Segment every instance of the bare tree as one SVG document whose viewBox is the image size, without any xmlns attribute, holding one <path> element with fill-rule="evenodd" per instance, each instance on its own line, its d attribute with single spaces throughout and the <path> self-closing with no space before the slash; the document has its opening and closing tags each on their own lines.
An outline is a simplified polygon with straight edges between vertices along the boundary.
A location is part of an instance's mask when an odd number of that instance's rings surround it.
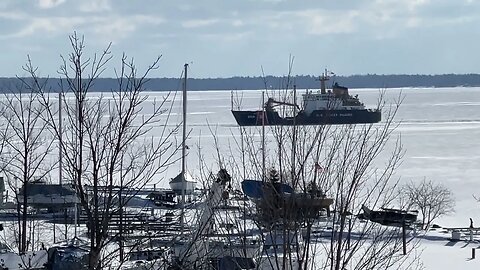
<svg viewBox="0 0 480 270">
<path fill-rule="evenodd" d="M 393 177 L 403 155 L 403 150 L 400 139 L 392 139 L 396 126 L 394 119 L 401 103 L 401 97 L 389 104 L 384 98 L 385 93 L 380 91 L 377 109 L 382 110 L 382 122 L 375 124 L 303 126 L 294 126 L 240 127 L 239 136 L 235 141 L 238 150 L 230 151 L 237 165 L 233 167 L 233 179 L 237 176 L 249 179 L 256 178 L 268 182 L 266 170 L 273 168 L 278 172 L 274 182 L 289 184 L 299 194 L 308 194 L 319 191 L 334 199 L 332 217 L 319 224 L 318 217 L 308 215 L 309 208 L 305 207 L 305 214 L 301 214 L 297 204 L 288 201 L 288 197 L 278 201 L 279 194 L 274 192 L 273 201 L 267 201 L 262 205 L 257 203 L 257 216 L 262 210 L 270 215 L 263 219 L 271 223 L 259 222 L 259 226 L 264 230 L 271 231 L 272 225 L 282 228 L 284 241 L 282 249 L 295 251 L 284 256 L 275 250 L 270 263 L 272 269 L 344 269 L 411 268 L 417 260 L 413 257 L 402 255 L 401 228 L 386 227 L 372 222 L 360 220 L 357 216 L 363 203 L 375 207 L 387 206 L 393 199 L 397 182 Z M 283 103 L 295 103 L 292 90 L 293 80 L 288 76 L 281 83 L 282 91 L 266 91 L 267 97 L 273 97 Z M 328 243 L 313 241 L 313 229 L 330 230 Z M 281 114 L 294 114 L 294 107 L 277 109 Z M 408 255 L 415 247 L 415 242 L 409 242 Z M 304 241 L 292 241 L 289 239 L 300 239 L 302 233 Z M 281 211 L 276 213 L 270 210 L 275 208 Z M 265 128 L 267 135 L 262 135 Z"/>
<path fill-rule="evenodd" d="M 422 217 L 422 225 L 424 229 L 428 229 L 434 220 L 442 216 L 454 213 L 455 201 L 452 191 L 441 183 L 436 183 L 431 180 L 424 179 L 420 182 L 416 182 L 412 181 L 402 187 L 401 192 L 403 195 L 402 199 L 406 205 L 407 209 L 417 209 Z"/>
<path fill-rule="evenodd" d="M 170 97 L 168 92 L 160 101 L 148 102 L 148 96 L 143 94 L 148 74 L 158 68 L 159 57 L 140 75 L 132 59 L 128 60 L 125 55 L 121 58 L 120 69 L 116 70 L 118 87 L 106 93 L 92 93 L 92 88 L 95 82 L 103 73 L 111 59 L 110 45 L 101 53 L 90 58 L 84 58 L 84 39 L 75 33 L 70 38 L 72 50 L 59 69 L 62 106 L 66 116 L 64 127 L 60 128 L 56 120 L 59 105 L 46 90 L 42 92 L 42 104 L 47 110 L 47 122 L 52 129 L 56 138 L 61 141 L 61 148 L 64 158 L 66 177 L 75 188 L 80 201 L 81 211 L 85 214 L 90 242 L 89 269 L 102 269 L 107 262 L 101 259 L 117 257 L 124 261 L 122 231 L 113 233 L 109 229 L 112 220 L 116 217 L 122 220 L 123 209 L 129 201 L 143 186 L 165 170 L 167 166 L 176 161 L 175 155 L 178 147 L 171 138 L 178 129 L 178 125 L 168 126 L 170 108 L 167 103 Z M 112 252 L 104 255 L 105 247 L 114 245 L 120 247 L 114 251 L 119 256 L 112 256 Z M 37 78 L 36 69 L 31 66 L 27 70 L 32 78 Z M 113 242 L 119 240 L 118 245 Z"/>
<path fill-rule="evenodd" d="M 18 247 L 19 253 L 25 253 L 28 249 L 28 243 L 33 242 L 29 238 L 28 226 L 27 222 L 28 218 L 28 205 L 29 187 L 32 182 L 37 179 L 43 179 L 52 169 L 56 162 L 50 162 L 48 157 L 52 149 L 52 144 L 54 140 L 48 131 L 44 119 L 46 111 L 40 102 L 39 85 L 34 79 L 19 78 L 19 84 L 12 87 L 5 93 L 0 101 L 0 113 L 1 119 L 5 126 L 0 131 L 0 137 L 2 141 L 2 148 L 1 167 L 7 178 L 7 182 L 14 193 L 17 204 L 18 220 Z M 23 68 L 28 68 L 29 63 Z"/>
</svg>

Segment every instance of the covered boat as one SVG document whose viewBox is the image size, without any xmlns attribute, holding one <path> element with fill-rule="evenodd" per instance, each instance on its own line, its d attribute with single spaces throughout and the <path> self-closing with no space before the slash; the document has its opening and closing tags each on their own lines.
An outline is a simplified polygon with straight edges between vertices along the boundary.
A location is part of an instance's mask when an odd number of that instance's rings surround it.
<svg viewBox="0 0 480 270">
<path fill-rule="evenodd" d="M 319 216 L 321 210 L 327 210 L 327 215 L 329 212 L 329 206 L 334 203 L 332 198 L 327 198 L 323 192 L 317 188 L 310 188 L 305 192 L 300 192 L 295 190 L 288 184 L 278 182 L 277 173 L 275 170 L 271 170 L 269 181 L 249 180 L 242 181 L 242 189 L 245 195 L 251 199 L 256 205 L 260 220 L 269 223 L 274 222 L 279 219 L 289 219 L 296 220 L 304 218 L 314 218 Z"/>
<path fill-rule="evenodd" d="M 404 224 L 408 226 L 414 223 L 417 219 L 418 211 L 409 211 L 398 209 L 387 208 L 383 208 L 380 210 L 370 210 L 367 206 L 363 205 L 362 206 L 363 213 L 359 215 L 360 218 L 367 219 L 373 222 L 388 226 L 400 226 L 404 225 Z"/>
</svg>

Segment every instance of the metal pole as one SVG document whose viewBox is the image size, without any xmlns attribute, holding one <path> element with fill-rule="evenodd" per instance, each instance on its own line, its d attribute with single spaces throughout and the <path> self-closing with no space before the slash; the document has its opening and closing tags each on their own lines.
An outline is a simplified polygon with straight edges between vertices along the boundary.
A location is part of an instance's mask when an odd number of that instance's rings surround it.
<svg viewBox="0 0 480 270">
<path fill-rule="evenodd" d="M 123 200 L 123 196 L 122 192 L 124 187 L 123 184 L 124 184 L 123 179 L 123 160 L 124 156 L 122 155 L 120 162 L 120 180 L 119 195 L 118 193 L 119 199 L 119 252 L 120 262 L 124 262 L 124 245 L 123 236 L 124 238 L 123 231 L 123 205 L 124 207 Z"/>
<path fill-rule="evenodd" d="M 187 103 L 187 76 L 188 64 L 184 64 L 184 71 L 183 94 L 183 122 L 182 145 L 182 164 L 181 179 L 182 183 L 181 188 L 181 211 L 180 222 L 181 230 L 183 233 L 184 225 L 184 214 L 185 194 L 185 190 L 187 185 L 185 177 L 186 169 L 186 125 Z"/>
<path fill-rule="evenodd" d="M 79 129 L 81 128 L 80 123 L 81 99 L 78 95 L 75 100 L 75 112 L 76 120 L 75 135 L 76 163 L 75 178 L 73 181 L 73 185 L 75 193 L 74 202 L 74 238 L 77 238 L 77 222 L 78 224 L 77 215 L 78 215 L 77 210 L 77 201 L 78 197 L 77 192 L 77 186 L 80 182 L 80 176 L 81 178 L 80 172 L 82 168 L 80 168 L 81 160 L 81 153 L 82 149 L 79 150 L 80 146 L 80 142 L 79 139 L 80 133 Z M 92 228 L 90 228 L 90 233 L 93 233 Z M 87 221 L 88 225 L 91 221 Z M 92 226 L 92 224 L 89 225 Z"/>
<path fill-rule="evenodd" d="M 56 243 L 56 213 L 54 213 L 53 216 L 53 242 Z M 51 198 L 52 206 L 53 204 L 53 198 Z"/>
<path fill-rule="evenodd" d="M 262 95 L 262 181 L 265 181 L 265 119 L 266 115 L 265 104 L 265 93 L 263 90 Z"/>
<path fill-rule="evenodd" d="M 351 238 L 352 224 L 351 217 L 349 217 L 349 226 L 347 238 L 347 249 L 349 250 L 351 246 Z"/>
<path fill-rule="evenodd" d="M 67 211 L 67 207 L 65 207 L 64 210 L 64 214 L 65 230 L 64 239 L 67 240 L 68 238 L 68 220 Z M 66 201 L 65 196 L 63 197 L 64 201 L 64 205 L 66 205 Z"/>
<path fill-rule="evenodd" d="M 77 238 L 77 226 L 78 222 L 77 217 L 78 213 L 77 212 L 77 196 L 76 189 L 75 189 L 74 206 L 74 238 Z"/>
<path fill-rule="evenodd" d="M 58 126 L 59 124 L 59 184 L 62 185 L 62 177 L 63 179 L 62 172 L 62 153 L 63 155 L 62 146 L 62 92 L 59 92 L 59 110 L 58 114 L 59 120 Z"/>
<path fill-rule="evenodd" d="M 406 255 L 407 254 L 406 245 L 406 227 L 405 220 L 403 220 L 402 227 L 402 234 L 403 250 L 403 255 Z"/>
<path fill-rule="evenodd" d="M 293 95 L 294 103 L 293 101 L 294 107 L 294 115 L 293 119 L 292 144 L 292 182 L 294 185 L 295 187 L 296 183 L 295 174 L 296 174 L 295 170 L 296 150 L 296 116 L 297 112 L 296 107 L 296 85 L 294 85 L 293 88 Z"/>
</svg>

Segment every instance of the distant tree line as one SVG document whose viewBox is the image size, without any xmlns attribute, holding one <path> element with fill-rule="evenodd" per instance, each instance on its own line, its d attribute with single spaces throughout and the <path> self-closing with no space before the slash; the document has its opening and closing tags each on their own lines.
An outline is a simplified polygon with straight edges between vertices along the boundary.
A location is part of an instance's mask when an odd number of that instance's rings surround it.
<svg viewBox="0 0 480 270">
<path fill-rule="evenodd" d="M 390 88 L 413 87 L 455 87 L 459 86 L 470 87 L 480 86 L 480 74 L 453 74 L 431 75 L 387 75 L 367 74 L 365 75 L 337 76 L 333 76 L 330 83 L 337 82 L 342 85 L 352 88 Z M 190 78 L 188 84 L 188 89 L 193 91 L 198 90 L 255 90 L 268 88 L 277 89 L 282 88 L 283 77 L 270 76 L 262 77 L 244 77 L 239 76 L 228 78 Z M 167 91 L 181 89 L 180 79 L 176 78 L 150 78 L 145 87 L 150 91 Z M 318 76 L 308 75 L 298 75 L 293 77 L 293 82 L 301 89 L 308 89 L 319 88 Z M 109 91 L 118 85 L 118 80 L 113 78 L 99 78 L 92 87 L 92 91 Z M 57 78 L 43 78 L 47 83 L 47 88 L 53 91 L 57 91 L 60 87 L 60 80 Z M 11 84 L 17 78 L 0 78 L 0 85 L 5 86 Z"/>
</svg>

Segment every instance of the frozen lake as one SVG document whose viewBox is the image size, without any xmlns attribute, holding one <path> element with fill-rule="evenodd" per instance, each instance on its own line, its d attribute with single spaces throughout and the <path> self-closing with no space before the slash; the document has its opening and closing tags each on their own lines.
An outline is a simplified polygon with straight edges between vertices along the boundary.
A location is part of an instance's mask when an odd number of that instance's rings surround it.
<svg viewBox="0 0 480 270">
<path fill-rule="evenodd" d="M 424 177 L 444 184 L 453 191 L 456 201 L 456 213 L 442 218 L 437 222 L 443 226 L 469 226 L 469 216 L 480 223 L 480 204 L 474 199 L 474 195 L 480 196 L 480 119 L 480 88 L 408 88 L 406 89 L 387 89 L 386 94 L 387 101 L 393 102 L 402 94 L 403 101 L 394 122 L 401 123 L 395 132 L 401 136 L 405 154 L 403 161 L 395 176 L 401 178 L 400 183 L 412 180 L 420 182 Z M 191 147 L 188 159 L 188 169 L 194 173 L 198 167 L 198 157 L 193 150 L 199 141 L 205 150 L 214 143 L 208 125 L 214 130 L 220 145 L 226 147 L 232 140 L 232 135 L 239 132 L 231 112 L 231 91 L 193 91 L 188 93 L 187 123 L 191 132 L 187 144 Z M 262 91 L 240 91 L 236 94 L 242 96 L 242 108 L 260 108 Z M 350 89 L 351 94 L 357 94 L 367 107 L 374 107 L 380 92 L 380 89 Z M 181 122 L 181 96 L 177 96 L 177 101 L 174 107 L 174 122 Z M 166 187 L 169 177 L 175 176 L 180 169 L 180 164 L 169 169 L 165 178 L 159 184 Z M 152 98 L 165 94 L 160 92 L 149 92 L 148 95 Z M 207 151 L 206 158 L 214 159 L 215 154 Z"/>
<path fill-rule="evenodd" d="M 425 89 L 418 88 L 414 89 L 387 89 L 386 100 L 392 103 L 401 95 L 403 100 L 395 121 L 399 125 L 394 134 L 401 137 L 405 155 L 402 163 L 394 177 L 400 178 L 400 184 L 410 181 L 419 181 L 425 178 L 439 182 L 451 189 L 456 199 L 456 213 L 439 219 L 435 222 L 444 227 L 469 227 L 469 216 L 474 219 L 476 228 L 480 222 L 480 204 L 475 200 L 474 195 L 480 196 L 480 183 L 477 179 L 480 174 L 480 88 L 431 88 Z M 195 176 L 199 171 L 198 144 L 203 156 L 213 171 L 217 171 L 213 134 L 214 133 L 222 154 L 227 152 L 239 129 L 230 111 L 231 105 L 231 91 L 193 91 L 188 93 L 187 123 L 190 133 L 187 143 L 189 147 L 187 159 L 187 169 Z M 432 232 L 422 239 L 420 249 L 425 248 L 422 258 L 427 269 L 437 269 L 450 264 L 450 269 L 462 265 L 463 269 L 477 269 L 476 261 L 468 261 L 470 246 L 477 246 L 478 242 L 467 244 L 463 242 L 450 244 L 448 233 Z M 242 96 L 242 109 L 257 109 L 261 107 L 262 91 L 242 91 L 236 93 Z M 375 107 L 380 91 L 376 89 L 351 89 L 350 92 L 354 95 L 358 94 L 359 98 L 369 108 Z M 167 170 L 165 174 L 159 175 L 151 185 L 168 187 L 168 181 L 180 172 L 181 164 L 178 162 Z M 177 93 L 176 99 L 172 105 L 171 126 L 180 123 L 182 118 L 181 93 Z M 149 100 L 159 99 L 167 93 L 164 92 L 148 92 Z M 148 115 L 150 108 L 145 107 L 142 113 Z M 181 141 L 181 132 L 177 132 L 177 142 Z M 154 128 L 149 136 L 157 136 Z M 53 170 L 51 179 L 55 179 L 56 174 Z M 243 179 L 232 179 L 238 183 Z M 452 250 L 452 246 L 459 247 Z M 47 234 L 47 238 L 53 238 Z"/>
<path fill-rule="evenodd" d="M 464 227 L 469 225 L 469 217 L 473 218 L 476 224 L 480 224 L 480 204 L 475 200 L 474 195 L 480 196 L 480 139 L 480 88 L 460 88 L 422 88 L 390 89 L 386 90 L 386 101 L 392 103 L 402 94 L 403 100 L 395 120 L 399 125 L 394 135 L 400 135 L 405 153 L 402 164 L 394 177 L 400 178 L 400 184 L 410 181 L 419 181 L 425 178 L 442 183 L 452 190 L 456 200 L 456 214 L 444 217 L 437 221 L 441 226 L 456 227 Z M 218 171 L 215 161 L 218 157 L 214 151 L 214 141 L 212 133 L 214 133 L 222 152 L 230 151 L 228 146 L 233 143 L 235 135 L 239 133 L 239 129 L 231 112 L 231 91 L 188 91 L 187 123 L 190 133 L 187 143 L 189 147 L 187 159 L 187 169 L 194 176 L 199 173 L 198 144 L 202 148 L 201 152 L 212 170 Z M 257 109 L 261 108 L 262 91 L 236 91 L 236 95 L 242 97 L 242 109 Z M 379 89 L 350 89 L 351 94 L 358 95 L 361 101 L 369 108 L 375 107 L 380 91 Z M 182 121 L 181 92 L 177 92 L 175 99 L 171 95 L 166 106 L 172 105 L 172 113 L 170 123 L 172 127 Z M 151 185 L 155 184 L 159 187 L 168 187 L 168 181 L 181 171 L 181 165 L 178 161 L 163 174 L 157 176 Z M 167 92 L 146 92 L 149 101 L 160 100 Z M 53 182 L 58 174 L 54 171 L 50 174 Z M 181 131 L 176 134 L 177 142 L 181 142 Z M 147 115 L 151 109 L 146 106 L 142 112 Z M 149 136 L 157 136 L 154 128 Z M 243 179 L 233 179 L 238 183 Z M 300 93 L 297 102 L 301 101 Z M 109 93 L 103 93 L 107 98 Z"/>
</svg>

